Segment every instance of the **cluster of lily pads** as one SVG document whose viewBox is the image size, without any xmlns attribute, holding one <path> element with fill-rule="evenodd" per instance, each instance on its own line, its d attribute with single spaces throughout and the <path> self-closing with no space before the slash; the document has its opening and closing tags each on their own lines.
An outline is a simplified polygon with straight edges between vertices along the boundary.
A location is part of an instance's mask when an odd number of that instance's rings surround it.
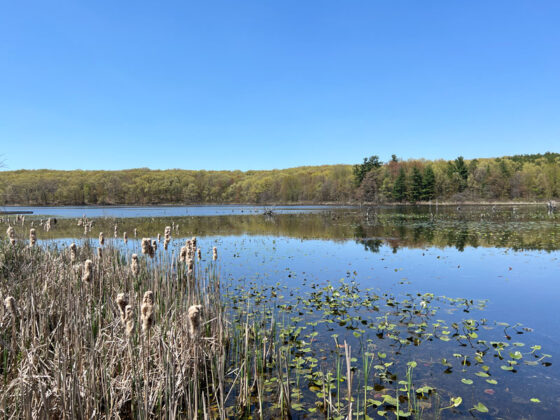
<svg viewBox="0 0 560 420">
<path fill-rule="evenodd" d="M 256 408 L 262 413 L 282 415 L 289 410 L 310 419 L 314 416 L 341 419 L 353 416 L 367 419 L 376 415 L 401 418 L 428 418 L 465 413 L 498 413 L 498 407 L 488 406 L 480 400 L 494 393 L 491 387 L 497 387 L 504 371 L 513 373 L 531 366 L 550 366 L 550 355 L 541 352 L 541 346 L 512 340 L 514 336 L 530 333 L 531 328 L 470 317 L 471 313 L 483 310 L 487 302 L 422 293 L 399 296 L 388 293 L 376 293 L 371 289 L 362 289 L 354 280 L 344 279 L 336 283 L 316 284 L 292 291 L 280 283 L 267 287 L 253 283 L 232 287 L 226 298 L 231 306 L 232 325 L 235 331 L 232 366 L 256 366 L 244 372 L 247 387 L 237 386 L 237 397 L 246 392 L 247 409 Z M 440 379 L 448 375 L 455 378 L 454 385 Z M 251 343 L 239 343 L 248 337 Z M 527 402 L 540 402 L 534 397 Z"/>
</svg>

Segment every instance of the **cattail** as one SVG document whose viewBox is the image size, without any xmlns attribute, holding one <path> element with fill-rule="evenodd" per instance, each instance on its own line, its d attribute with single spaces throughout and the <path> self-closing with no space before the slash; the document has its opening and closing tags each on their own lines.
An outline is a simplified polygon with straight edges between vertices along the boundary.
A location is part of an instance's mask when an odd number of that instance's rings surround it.
<svg viewBox="0 0 560 420">
<path fill-rule="evenodd" d="M 134 228 L 134 233 L 133 231 L 134 234 L 135 239 L 137 236 L 137 230 L 138 229 Z"/>
<path fill-rule="evenodd" d="M 127 232 L 124 232 L 123 235 L 123 239 L 125 244 L 129 243 L 128 242 L 128 239 Z"/>
<path fill-rule="evenodd" d="M 197 255 L 199 262 L 201 259 L 201 249 L 199 249 L 201 248 L 197 249 Z"/>
<path fill-rule="evenodd" d="M 15 233 L 15 229 L 11 226 L 9 226 L 7 230 L 7 235 L 12 245 L 15 245 L 16 239 Z"/>
<path fill-rule="evenodd" d="M 117 238 L 118 236 L 118 226 L 116 225 L 114 225 L 114 238 Z"/>
<path fill-rule="evenodd" d="M 164 230 L 164 235 L 166 238 L 170 236 L 171 236 L 171 226 L 166 226 Z"/>
<path fill-rule="evenodd" d="M 150 238 L 144 238 L 143 237 L 141 247 L 142 245 L 142 253 L 148 255 L 153 258 L 155 251 L 153 247 L 153 244 Z"/>
<path fill-rule="evenodd" d="M 154 321 L 153 308 L 153 291 L 146 291 L 143 297 L 143 302 L 141 306 L 142 329 L 144 333 L 148 333 L 152 326 Z"/>
<path fill-rule="evenodd" d="M 152 249 L 155 254 L 155 251 L 157 251 L 157 242 L 158 241 L 154 240 L 152 242 Z"/>
<path fill-rule="evenodd" d="M 17 309 L 16 305 L 15 300 L 12 296 L 8 296 L 4 301 L 4 304 L 7 309 L 11 314 L 14 319 L 17 317 Z"/>
<path fill-rule="evenodd" d="M 146 291 L 143 296 L 143 303 L 148 303 L 151 305 L 155 304 L 154 303 L 154 295 L 152 291 Z"/>
<path fill-rule="evenodd" d="M 191 242 L 193 249 L 196 249 L 197 245 L 197 239 L 196 237 L 192 237 Z"/>
<path fill-rule="evenodd" d="M 36 231 L 36 229 L 32 228 L 30 230 L 30 234 L 29 238 L 30 242 L 30 246 L 33 247 L 35 244 L 37 240 Z"/>
<path fill-rule="evenodd" d="M 194 263 L 193 259 L 188 259 L 187 263 L 188 269 L 188 274 L 191 275 L 193 271 L 194 267 Z"/>
<path fill-rule="evenodd" d="M 75 261 L 77 257 L 77 248 L 75 243 L 72 243 L 69 248 L 70 248 L 70 254 L 71 262 L 75 262 Z"/>
<path fill-rule="evenodd" d="M 121 317 L 123 324 L 126 320 L 126 308 L 128 304 L 128 300 L 125 294 L 120 292 L 117 296 L 116 301 L 117 305 L 118 305 Z"/>
<path fill-rule="evenodd" d="M 77 226 L 81 226 L 83 225 L 83 221 L 82 219 L 78 219 L 77 224 Z"/>
<path fill-rule="evenodd" d="M 125 309 L 126 329 L 125 328 L 126 335 L 130 337 L 132 334 L 134 330 L 134 325 L 133 310 L 131 305 L 127 305 Z"/>
<path fill-rule="evenodd" d="M 99 259 L 102 259 L 103 253 L 103 249 L 100 247 L 98 247 L 97 250 L 97 255 Z"/>
<path fill-rule="evenodd" d="M 99 242 L 100 246 L 103 246 L 105 241 L 104 239 L 104 235 L 103 232 L 100 232 L 99 237 Z"/>
<path fill-rule="evenodd" d="M 84 266 L 84 272 L 82 278 L 82 280 L 89 283 L 92 279 L 92 276 L 93 262 L 89 259 L 85 261 Z"/>
<path fill-rule="evenodd" d="M 161 240 L 161 235 L 159 232 L 157 235 L 157 242 L 160 242 Z"/>
<path fill-rule="evenodd" d="M 216 261 L 217 259 L 217 248 L 215 247 L 213 247 L 213 260 Z"/>
<path fill-rule="evenodd" d="M 180 251 L 180 261 L 182 262 L 186 262 L 187 260 L 187 256 L 188 250 L 186 246 L 183 246 Z"/>
<path fill-rule="evenodd" d="M 135 276 L 137 276 L 139 272 L 139 265 L 138 258 L 137 254 L 132 254 L 131 269 L 132 274 Z"/>
<path fill-rule="evenodd" d="M 196 338 L 199 334 L 200 322 L 202 307 L 201 305 L 193 305 L 189 307 L 188 311 L 189 327 L 189 331 L 191 338 Z"/>
<path fill-rule="evenodd" d="M 167 250 L 168 248 L 168 246 L 170 242 L 170 237 L 168 236 L 166 236 L 164 243 L 164 249 Z"/>
</svg>

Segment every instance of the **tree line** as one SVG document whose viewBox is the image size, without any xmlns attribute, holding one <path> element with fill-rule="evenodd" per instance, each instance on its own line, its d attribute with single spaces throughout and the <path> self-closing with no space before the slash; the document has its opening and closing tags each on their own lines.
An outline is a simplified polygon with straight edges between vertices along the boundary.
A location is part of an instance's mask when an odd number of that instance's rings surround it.
<svg viewBox="0 0 560 420">
<path fill-rule="evenodd" d="M 130 205 L 240 203 L 268 204 L 275 203 L 422 202 L 436 199 L 456 201 L 505 200 L 540 200 L 560 197 L 560 153 L 533 154 L 498 158 L 465 160 L 461 156 L 451 161 L 403 160 L 394 155 L 388 162 L 381 162 L 377 156 L 371 156 L 358 165 L 331 165 L 302 167 L 279 170 L 255 171 L 209 171 L 136 169 L 115 171 L 95 171 L 21 170 L 0 172 L 0 205 L 101 205 L 126 204 Z"/>
<path fill-rule="evenodd" d="M 382 163 L 377 156 L 371 156 L 353 167 L 353 176 L 356 189 L 355 197 L 361 202 L 419 202 L 437 199 L 453 201 L 477 201 L 546 200 L 560 197 L 560 154 L 553 153 L 521 155 L 497 158 L 486 158 L 467 160 L 460 156 L 453 160 L 412 160 L 402 161 L 394 154 L 389 162 Z"/>
</svg>

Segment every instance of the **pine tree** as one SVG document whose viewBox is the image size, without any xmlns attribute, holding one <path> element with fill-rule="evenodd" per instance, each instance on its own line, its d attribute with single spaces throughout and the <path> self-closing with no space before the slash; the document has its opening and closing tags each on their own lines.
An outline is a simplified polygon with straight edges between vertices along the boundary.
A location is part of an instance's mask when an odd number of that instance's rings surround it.
<svg viewBox="0 0 560 420">
<path fill-rule="evenodd" d="M 395 183 L 393 189 L 393 196 L 396 201 L 403 201 L 406 197 L 407 188 L 406 187 L 406 174 L 403 167 L 401 167 L 399 173 L 398 177 L 396 178 Z"/>
<path fill-rule="evenodd" d="M 412 203 L 419 201 L 422 197 L 423 181 L 422 175 L 420 171 L 417 167 L 414 167 L 412 173 L 412 181 L 410 193 L 409 198 Z"/>
<path fill-rule="evenodd" d="M 427 166 L 424 171 L 423 180 L 422 196 L 422 200 L 428 201 L 435 197 L 435 175 L 433 170 L 431 166 Z"/>
</svg>

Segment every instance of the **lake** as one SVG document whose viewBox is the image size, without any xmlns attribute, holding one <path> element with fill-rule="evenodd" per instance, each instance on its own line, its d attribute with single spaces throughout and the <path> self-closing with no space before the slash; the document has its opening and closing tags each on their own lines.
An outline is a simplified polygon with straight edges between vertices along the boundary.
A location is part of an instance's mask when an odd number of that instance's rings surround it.
<svg viewBox="0 0 560 420">
<path fill-rule="evenodd" d="M 34 220 L 41 245 L 63 247 L 74 241 L 96 245 L 98 233 L 103 230 L 108 243 L 128 254 L 139 253 L 141 237 L 155 237 L 169 225 L 174 227 L 168 253 L 176 256 L 186 240 L 196 235 L 203 262 L 210 260 L 213 246 L 218 248 L 220 276 L 228 291 L 226 295 L 234 318 L 242 296 L 249 296 L 253 306 L 275 312 L 287 334 L 294 334 L 293 327 L 302 328 L 292 341 L 294 370 L 302 391 L 295 392 L 294 418 L 314 418 L 313 402 L 325 388 L 316 385 L 318 372 L 327 372 L 345 340 L 352 348 L 354 384 L 362 400 L 356 399 L 356 405 L 370 404 L 362 414 L 395 416 L 382 407 L 394 407 L 390 395 L 407 395 L 407 372 L 416 390 L 416 418 L 420 408 L 426 417 L 461 418 L 559 418 L 560 372 L 558 365 L 560 339 L 558 301 L 560 297 L 560 216 L 547 214 L 545 206 L 390 207 L 362 209 L 353 207 L 289 206 L 189 206 L 185 207 L 17 208 L 35 212 L 25 220 Z M 39 218 L 57 217 L 57 224 L 47 232 L 39 228 Z M 93 221 L 92 231 L 85 234 L 75 219 L 84 215 Z M 122 242 L 122 232 L 128 232 L 128 245 Z M 118 230 L 117 238 L 112 238 L 115 224 Z"/>
</svg>

